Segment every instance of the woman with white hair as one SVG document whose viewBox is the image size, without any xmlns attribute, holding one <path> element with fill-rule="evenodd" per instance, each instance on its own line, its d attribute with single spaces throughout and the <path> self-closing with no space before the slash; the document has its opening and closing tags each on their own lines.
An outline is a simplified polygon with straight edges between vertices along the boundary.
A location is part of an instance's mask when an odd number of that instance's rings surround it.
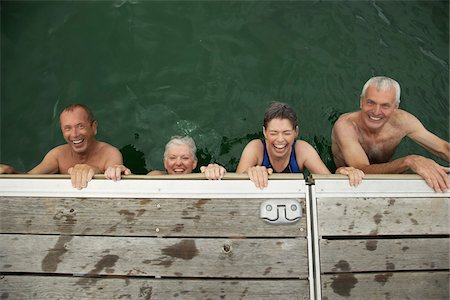
<svg viewBox="0 0 450 300">
<path fill-rule="evenodd" d="M 185 136 L 173 136 L 165 146 L 164 159 L 163 159 L 165 171 L 155 170 L 151 171 L 147 175 L 172 175 L 191 174 L 196 167 L 198 162 L 196 155 L 196 146 L 194 141 L 191 137 Z M 217 164 L 210 164 L 207 166 L 201 166 L 200 170 L 205 176 L 205 178 L 212 180 L 219 180 L 223 178 L 226 173 L 226 169 L 224 167 Z M 108 168 L 105 172 L 106 178 L 116 181 L 121 179 L 121 174 L 131 174 L 131 171 L 123 165 L 118 165 Z"/>
<path fill-rule="evenodd" d="M 172 175 L 187 174 L 191 174 L 196 167 L 198 162 L 196 155 L 196 146 L 194 140 L 188 136 L 173 136 L 166 145 L 164 155 L 164 165 L 165 171 L 154 170 L 148 173 L 148 175 L 161 175 L 168 174 Z M 200 167 L 200 171 L 204 174 L 207 179 L 220 180 L 225 175 L 226 171 L 224 167 L 217 164 L 208 164 L 210 165 Z"/>
</svg>

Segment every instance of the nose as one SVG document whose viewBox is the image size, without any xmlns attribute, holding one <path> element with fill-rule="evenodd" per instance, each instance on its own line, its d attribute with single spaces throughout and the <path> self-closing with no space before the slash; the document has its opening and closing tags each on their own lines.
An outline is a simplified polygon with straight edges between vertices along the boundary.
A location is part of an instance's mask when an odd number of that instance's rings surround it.
<svg viewBox="0 0 450 300">
<path fill-rule="evenodd" d="M 276 140 L 279 141 L 283 141 L 284 139 L 283 133 L 281 132 L 280 131 L 277 135 Z"/>
<path fill-rule="evenodd" d="M 381 110 L 381 107 L 378 103 L 375 107 L 375 111 L 374 111 L 377 116 L 379 114 Z"/>
<path fill-rule="evenodd" d="M 77 129 L 75 125 L 71 130 L 71 132 L 70 132 L 72 136 L 76 137 L 76 135 L 77 137 L 79 132 L 78 127 Z"/>
</svg>

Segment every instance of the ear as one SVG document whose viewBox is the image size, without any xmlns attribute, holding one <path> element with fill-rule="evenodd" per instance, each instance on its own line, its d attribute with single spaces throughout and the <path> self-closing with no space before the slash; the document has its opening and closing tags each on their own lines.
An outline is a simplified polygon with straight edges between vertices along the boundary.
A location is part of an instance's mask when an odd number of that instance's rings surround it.
<svg viewBox="0 0 450 300">
<path fill-rule="evenodd" d="M 296 126 L 295 131 L 295 137 L 297 137 L 299 132 L 299 128 L 300 127 Z"/>
<path fill-rule="evenodd" d="M 363 99 L 361 96 L 360 101 L 360 107 L 359 105 L 360 109 L 362 109 Z"/>
<path fill-rule="evenodd" d="M 194 170 L 196 167 L 198 163 L 198 160 L 194 160 L 196 161 L 193 161 L 193 165 L 192 169 Z"/>
<path fill-rule="evenodd" d="M 97 135 L 97 128 L 98 124 L 96 120 L 95 119 L 92 123 L 92 127 L 94 131 L 94 135 Z"/>
<path fill-rule="evenodd" d="M 265 140 L 266 138 L 267 140 L 266 129 L 263 125 L 263 133 Z"/>
</svg>

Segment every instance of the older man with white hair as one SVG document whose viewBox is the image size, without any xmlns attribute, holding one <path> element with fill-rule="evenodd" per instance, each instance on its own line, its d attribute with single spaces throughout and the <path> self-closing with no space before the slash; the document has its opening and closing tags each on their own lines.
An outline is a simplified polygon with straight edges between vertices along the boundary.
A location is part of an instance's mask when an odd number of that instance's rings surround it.
<svg viewBox="0 0 450 300">
<path fill-rule="evenodd" d="M 411 170 L 424 178 L 427 184 L 436 191 L 446 192 L 450 187 L 448 172 L 450 168 L 439 165 L 431 159 L 416 155 L 410 155 L 391 161 L 392 156 L 403 138 L 407 136 L 429 151 L 445 160 L 450 162 L 450 143 L 438 137 L 426 129 L 415 116 L 399 108 L 400 98 L 400 87 L 397 81 L 383 76 L 377 76 L 368 80 L 364 86 L 360 98 L 360 111 L 343 114 L 334 125 L 332 133 L 332 150 L 335 162 L 337 167 L 350 166 L 360 169 L 367 174 L 380 174 L 401 173 Z"/>
</svg>

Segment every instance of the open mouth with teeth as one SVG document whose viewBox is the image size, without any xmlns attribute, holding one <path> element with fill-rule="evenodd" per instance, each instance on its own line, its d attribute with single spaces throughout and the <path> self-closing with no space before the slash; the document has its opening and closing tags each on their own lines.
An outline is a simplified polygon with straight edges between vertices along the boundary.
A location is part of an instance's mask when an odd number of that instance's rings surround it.
<svg viewBox="0 0 450 300">
<path fill-rule="evenodd" d="M 382 117 L 369 116 L 369 119 L 373 121 L 378 121 L 382 120 Z"/>
<path fill-rule="evenodd" d="M 284 152 L 287 147 L 287 145 L 286 144 L 280 145 L 273 144 L 273 148 L 275 151 L 276 152 L 280 153 Z"/>
<path fill-rule="evenodd" d="M 84 139 L 79 139 L 78 140 L 74 140 L 71 142 L 75 145 L 78 145 L 84 142 Z"/>
</svg>

